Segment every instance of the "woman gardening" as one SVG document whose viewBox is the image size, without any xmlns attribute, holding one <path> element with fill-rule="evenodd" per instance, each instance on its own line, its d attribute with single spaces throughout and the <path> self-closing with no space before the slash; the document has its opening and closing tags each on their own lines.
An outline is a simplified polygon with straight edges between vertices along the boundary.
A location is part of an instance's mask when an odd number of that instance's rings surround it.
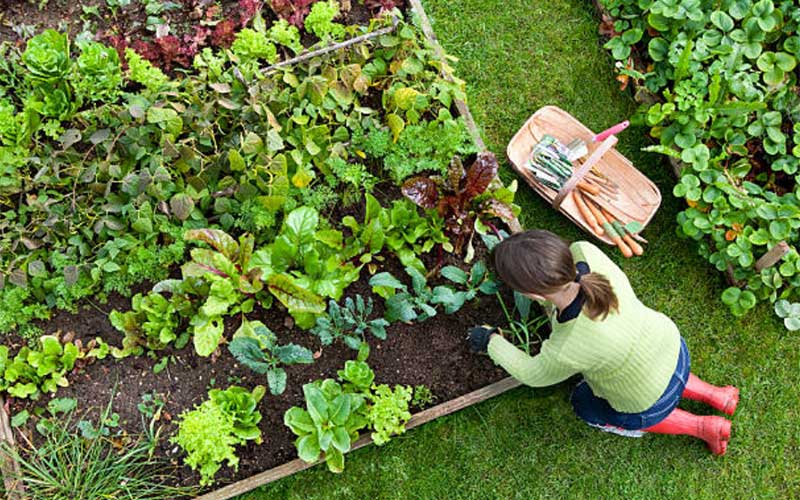
<svg viewBox="0 0 800 500">
<path fill-rule="evenodd" d="M 470 331 L 468 339 L 474 351 L 487 352 L 492 359 L 517 379 L 529 386 L 550 386 L 580 372 L 585 379 L 574 389 L 571 399 L 575 412 L 590 425 L 609 432 L 638 437 L 646 432 L 662 434 L 687 434 L 704 440 L 714 454 L 724 455 L 731 433 L 731 421 L 719 416 L 699 416 L 677 408 L 681 398 L 697 400 L 729 415 L 733 414 L 738 403 L 739 390 L 734 386 L 718 387 L 706 383 L 690 372 L 690 359 L 686 345 L 675 324 L 666 316 L 643 305 L 637 298 L 625 274 L 598 248 L 588 242 L 576 242 L 570 246 L 551 232 L 535 230 L 516 234 L 501 242 L 495 249 L 495 266 L 500 279 L 517 291 L 534 300 L 547 302 L 553 305 L 551 337 L 543 342 L 539 354 L 531 357 L 515 347 L 494 328 L 476 327 Z"/>
</svg>

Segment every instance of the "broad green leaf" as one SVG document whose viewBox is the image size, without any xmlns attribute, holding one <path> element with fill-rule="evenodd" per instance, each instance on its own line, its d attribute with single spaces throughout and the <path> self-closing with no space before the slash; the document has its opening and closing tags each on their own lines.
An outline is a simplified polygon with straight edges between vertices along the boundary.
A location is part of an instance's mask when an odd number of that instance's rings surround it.
<svg viewBox="0 0 800 500">
<path fill-rule="evenodd" d="M 268 288 L 277 299 L 288 309 L 290 313 L 301 313 L 322 314 L 325 309 L 325 304 L 323 299 L 319 296 L 308 290 L 297 285 L 290 276 L 283 274 L 277 274 L 270 277 L 268 281 Z"/>
<path fill-rule="evenodd" d="M 307 411 L 299 407 L 291 407 L 284 415 L 284 424 L 289 427 L 297 435 L 301 435 L 314 432 L 315 425 L 311 417 Z"/>
<path fill-rule="evenodd" d="M 224 325 L 221 318 L 210 318 L 202 314 L 196 314 L 191 321 L 193 328 L 193 342 L 196 352 L 201 356 L 206 357 L 212 354 L 218 347 L 224 331 Z"/>
<path fill-rule="evenodd" d="M 275 368 L 267 371 L 267 376 L 268 384 L 271 394 L 276 395 L 280 395 L 285 391 L 287 378 L 286 372 L 281 368 Z"/>
<path fill-rule="evenodd" d="M 451 265 L 443 267 L 440 272 L 442 276 L 455 283 L 463 285 L 466 285 L 468 280 L 468 274 L 460 268 Z"/>
<path fill-rule="evenodd" d="M 295 444 L 298 451 L 298 455 L 300 459 L 308 463 L 312 463 L 318 460 L 320 455 L 321 451 L 318 441 L 318 436 L 315 434 L 311 434 L 299 437 Z"/>
<path fill-rule="evenodd" d="M 234 262 L 238 261 L 239 245 L 232 237 L 223 231 L 215 229 L 198 229 L 186 231 L 184 235 L 184 240 L 189 241 L 197 240 L 205 242 L 221 253 L 231 261 Z"/>
</svg>

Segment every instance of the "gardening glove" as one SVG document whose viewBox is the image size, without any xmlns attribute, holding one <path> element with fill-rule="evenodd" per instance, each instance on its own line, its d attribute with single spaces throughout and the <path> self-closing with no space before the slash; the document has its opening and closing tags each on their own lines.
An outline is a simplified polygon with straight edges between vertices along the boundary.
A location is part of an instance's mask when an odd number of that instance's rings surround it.
<svg viewBox="0 0 800 500">
<path fill-rule="evenodd" d="M 472 351 L 478 353 L 483 353 L 487 352 L 488 343 L 491 335 L 497 332 L 497 328 L 487 325 L 477 326 L 470 329 L 467 338 Z"/>
</svg>

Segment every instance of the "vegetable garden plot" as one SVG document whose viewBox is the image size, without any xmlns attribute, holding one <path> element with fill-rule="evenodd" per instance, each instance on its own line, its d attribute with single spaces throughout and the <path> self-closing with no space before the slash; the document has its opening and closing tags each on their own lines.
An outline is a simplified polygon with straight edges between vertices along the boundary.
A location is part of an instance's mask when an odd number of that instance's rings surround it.
<svg viewBox="0 0 800 500">
<path fill-rule="evenodd" d="M 0 354 L 4 388 L 14 399 L 14 423 L 34 447 L 53 418 L 114 399 L 111 412 L 101 419 L 80 419 L 75 432 L 85 440 L 109 438 L 123 448 L 145 421 L 152 430 L 164 426 L 155 457 L 183 467 L 167 484 L 196 485 L 240 478 L 295 457 L 324 458 L 332 471 L 343 469 L 343 454 L 362 431 L 381 443 L 402 430 L 411 410 L 464 394 L 501 378 L 488 359 L 470 355 L 461 336 L 472 324 L 509 320 L 497 300 L 499 287 L 486 268 L 486 246 L 496 243 L 501 222 L 514 222 L 513 187 L 504 187 L 496 177 L 498 163 L 491 153 L 478 153 L 462 119 L 453 115 L 454 101 L 464 97 L 462 82 L 441 76 L 450 70 L 412 23 L 400 22 L 393 32 L 347 50 L 321 56 L 265 75 L 259 70 L 294 41 L 278 37 L 257 15 L 252 26 L 241 31 L 228 51 L 205 50 L 194 59 L 194 73 L 173 81 L 131 49 L 124 51 L 128 69 L 123 72 L 110 49 L 92 42 L 71 48 L 65 36 L 51 30 L 29 42 L 22 55 L 12 49 L 2 76 L 4 111 L 11 120 L 3 133 L 3 165 L 17 180 L 4 185 L 4 237 L 13 240 L 2 257 L 8 278 L 0 296 L 7 306 L 0 327 L 17 329 L 27 337 L 11 337 Z M 374 20 L 369 29 L 335 24 L 335 2 L 321 2 L 312 7 L 305 26 L 325 43 L 388 26 L 390 18 Z M 535 350 L 536 320 L 520 297 L 505 297 L 509 316 Z M 91 74 L 79 61 L 90 52 L 102 53 L 107 68 Z M 84 90 L 104 83 L 97 100 Z M 74 314 L 80 299 L 94 306 Z M 57 389 L 58 398 L 41 405 Z"/>
</svg>

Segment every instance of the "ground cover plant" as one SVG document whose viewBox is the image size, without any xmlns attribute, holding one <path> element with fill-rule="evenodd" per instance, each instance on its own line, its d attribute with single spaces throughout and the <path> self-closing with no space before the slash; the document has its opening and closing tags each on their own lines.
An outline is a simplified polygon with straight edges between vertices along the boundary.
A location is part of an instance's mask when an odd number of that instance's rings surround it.
<svg viewBox="0 0 800 500">
<path fill-rule="evenodd" d="M 282 463 L 295 456 L 326 459 L 332 471 L 342 471 L 344 454 L 360 428 L 369 429 L 378 445 L 403 432 L 416 386 L 422 388 L 416 406 L 450 398 L 498 379 L 501 372 L 470 356 L 451 328 L 478 320 L 477 302 L 498 309 L 493 296 L 497 288 L 484 263 L 486 249 L 481 238 L 515 216 L 514 185 L 506 187 L 496 178 L 498 160 L 489 152 L 478 153 L 462 119 L 454 116 L 454 100 L 464 98 L 463 87 L 416 26 L 396 10 L 361 26 L 336 23 L 340 4 L 332 1 L 314 3 L 304 23 L 320 45 L 393 25 L 394 31 L 362 45 L 265 72 L 263 68 L 299 52 L 300 34 L 283 21 L 269 22 L 258 9 L 233 36 L 228 50 L 200 50 L 180 77 L 133 45 L 121 49 L 49 29 L 18 46 L 2 45 L 7 56 L 0 71 L 4 124 L 0 154 L 8 174 L 0 196 L 3 209 L 0 298 L 4 305 L 0 326 L 9 344 L 2 349 L 3 386 L 12 397 L 20 432 L 27 435 L 45 420 L 35 403 L 22 402 L 62 388 L 85 404 L 87 383 L 105 396 L 112 369 L 127 380 L 123 398 L 139 401 L 144 376 L 156 382 L 138 405 L 165 422 L 169 438 L 150 445 L 150 452 L 184 465 L 172 483 L 206 487 Z M 300 383 L 314 363 L 313 371 L 344 365 L 339 382 L 320 382 L 330 413 L 313 397 L 307 411 L 317 431 L 310 432 L 303 413 L 281 425 L 276 418 L 298 402 Z M 442 180 L 440 210 L 399 188 L 413 174 L 420 184 Z M 393 371 L 394 364 L 420 347 L 411 339 L 391 339 L 398 320 L 408 332 L 428 330 L 429 352 Z M 36 333 L 82 321 L 98 325 L 101 338 L 88 340 L 81 328 L 44 336 L 35 345 Z M 371 352 L 378 372 L 409 381 L 396 385 L 373 385 L 374 372 L 363 362 Z M 112 421 L 128 432 L 132 422 L 129 403 Z M 441 369 L 442 351 L 455 347 L 459 352 Z M 80 431 L 88 436 L 106 432 L 87 423 Z M 288 438 L 291 431 L 302 434 L 295 447 Z M 458 321 L 440 317 L 462 311 Z M 452 384 L 453 364 L 462 377 Z M 468 373 L 475 362 L 484 368 Z"/>
<path fill-rule="evenodd" d="M 796 177 L 800 163 L 800 145 L 797 124 L 800 100 L 796 91 L 800 11 L 795 2 L 776 2 L 772 0 L 680 3 L 658 0 L 650 2 L 610 0 L 601 2 L 612 17 L 604 27 L 611 38 L 605 45 L 617 60 L 622 82 L 633 81 L 653 95 L 657 102 L 645 105 L 638 112 L 639 120 L 647 124 L 658 145 L 649 149 L 674 157 L 681 162 L 680 182 L 672 189 L 674 195 L 685 199 L 689 207 L 678 214 L 679 234 L 696 241 L 699 253 L 720 271 L 728 272 L 732 284 L 720 297 L 736 317 L 746 314 L 760 300 L 796 300 L 798 283 L 796 242 L 800 225 Z M 757 259 L 780 242 L 789 242 L 791 249 L 776 265 L 762 269 L 756 266 Z"/>
</svg>

